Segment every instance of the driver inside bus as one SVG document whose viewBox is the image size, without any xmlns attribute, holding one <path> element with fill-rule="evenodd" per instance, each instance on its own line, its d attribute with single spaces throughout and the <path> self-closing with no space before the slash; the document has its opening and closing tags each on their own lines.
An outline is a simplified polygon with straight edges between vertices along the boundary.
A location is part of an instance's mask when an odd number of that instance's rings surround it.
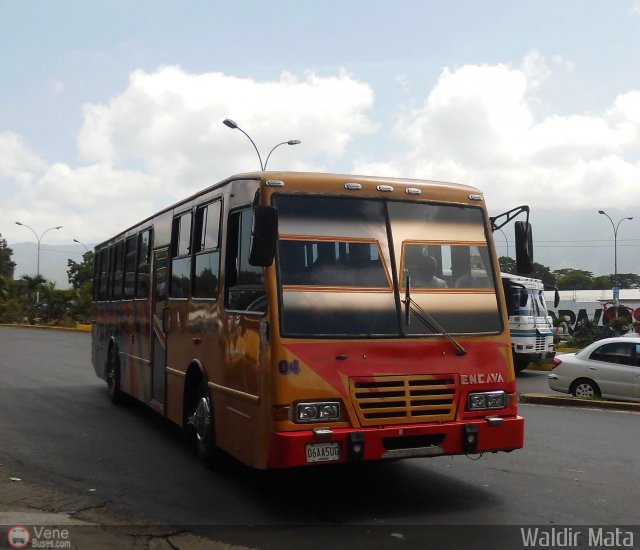
<svg viewBox="0 0 640 550">
<path fill-rule="evenodd" d="M 443 288 L 447 287 L 446 282 L 436 276 L 438 265 L 437 261 L 433 256 L 427 255 L 424 256 L 420 255 L 417 263 L 414 258 L 414 264 L 410 270 L 412 285 L 416 288 Z"/>
</svg>

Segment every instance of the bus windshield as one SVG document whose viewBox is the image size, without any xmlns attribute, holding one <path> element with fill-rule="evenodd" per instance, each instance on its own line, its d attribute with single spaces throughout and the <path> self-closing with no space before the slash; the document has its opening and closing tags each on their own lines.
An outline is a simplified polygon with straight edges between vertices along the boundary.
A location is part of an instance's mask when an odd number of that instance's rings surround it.
<svg viewBox="0 0 640 550">
<path fill-rule="evenodd" d="M 293 337 L 382 337 L 421 336 L 432 334 L 432 330 L 416 321 L 405 324 L 399 299 L 408 278 L 411 282 L 412 299 L 433 316 L 448 332 L 461 334 L 474 333 L 496 333 L 502 328 L 481 208 L 427 203 L 300 195 L 275 195 L 274 204 L 278 210 L 279 236 L 277 255 L 279 288 L 282 296 L 280 321 L 283 335 Z"/>
<path fill-rule="evenodd" d="M 545 317 L 548 316 L 548 312 L 544 296 L 544 291 L 537 289 L 513 287 L 511 296 L 513 313 L 514 315 L 525 316 Z"/>
</svg>

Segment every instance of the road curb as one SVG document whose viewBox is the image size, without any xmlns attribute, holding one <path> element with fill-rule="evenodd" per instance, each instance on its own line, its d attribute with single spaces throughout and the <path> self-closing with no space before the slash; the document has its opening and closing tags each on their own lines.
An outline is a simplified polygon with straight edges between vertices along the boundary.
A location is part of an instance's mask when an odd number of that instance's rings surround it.
<svg viewBox="0 0 640 550">
<path fill-rule="evenodd" d="M 582 399 L 578 398 L 534 393 L 524 393 L 519 395 L 519 403 L 542 404 L 581 407 L 610 409 L 617 410 L 635 412 L 640 412 L 640 403 L 623 402 L 591 399 Z"/>
<path fill-rule="evenodd" d="M 86 324 L 78 324 L 74 327 L 65 327 L 42 325 L 13 324 L 4 324 L 0 323 L 0 327 L 14 328 L 33 329 L 55 330 L 58 331 L 85 332 L 91 332 L 93 326 Z"/>
</svg>

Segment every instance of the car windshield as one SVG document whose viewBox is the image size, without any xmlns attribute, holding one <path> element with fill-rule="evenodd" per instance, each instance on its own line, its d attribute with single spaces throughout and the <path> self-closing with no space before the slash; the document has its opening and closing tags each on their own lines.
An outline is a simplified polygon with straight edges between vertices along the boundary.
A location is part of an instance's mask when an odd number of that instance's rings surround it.
<svg viewBox="0 0 640 550">
<path fill-rule="evenodd" d="M 414 320 L 408 326 L 404 326 L 400 300 L 407 278 L 411 281 L 412 299 L 431 314 L 450 333 L 494 333 L 502 329 L 495 291 L 495 281 L 489 254 L 481 208 L 424 203 L 318 196 L 276 195 L 273 202 L 278 211 L 279 235 L 277 254 L 278 280 L 282 295 L 280 316 L 283 334 L 287 336 L 369 336 L 390 337 L 431 334 L 433 330 Z"/>
</svg>

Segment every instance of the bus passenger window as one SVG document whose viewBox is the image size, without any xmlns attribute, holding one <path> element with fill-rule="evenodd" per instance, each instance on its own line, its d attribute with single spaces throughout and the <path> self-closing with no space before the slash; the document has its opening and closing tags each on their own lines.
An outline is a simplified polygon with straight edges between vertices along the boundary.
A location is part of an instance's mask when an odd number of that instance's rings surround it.
<svg viewBox="0 0 640 550">
<path fill-rule="evenodd" d="M 190 293 L 191 269 L 191 237 L 192 213 L 188 212 L 180 216 L 174 218 L 172 229 L 172 251 L 171 272 L 170 297 L 175 298 L 188 298 Z"/>
<path fill-rule="evenodd" d="M 249 257 L 253 216 L 253 211 L 248 208 L 241 211 L 233 212 L 229 218 L 226 271 L 225 277 L 226 285 L 226 291 L 225 295 L 226 307 L 231 310 L 262 312 L 266 311 L 266 300 L 260 298 L 266 295 L 264 283 L 264 271 L 262 267 L 253 266 L 249 264 Z"/>
<path fill-rule="evenodd" d="M 124 241 L 121 241 L 115 245 L 115 254 L 113 266 L 112 294 L 112 300 L 121 300 L 123 292 L 123 263 Z"/>
<path fill-rule="evenodd" d="M 124 299 L 130 299 L 134 297 L 135 283 L 136 259 L 136 252 L 137 244 L 135 235 L 126 239 L 125 244 L 124 271 L 125 271 L 124 278 Z"/>
<path fill-rule="evenodd" d="M 138 263 L 136 273 L 136 298 L 149 298 L 149 277 L 151 257 L 151 228 L 140 233 L 138 239 Z"/>
<path fill-rule="evenodd" d="M 222 201 L 218 201 L 199 207 L 196 211 L 194 242 L 195 249 L 193 291 L 193 298 L 217 298 L 219 281 L 219 261 L 220 257 L 219 244 L 219 233 Z"/>
<path fill-rule="evenodd" d="M 108 255 L 109 249 L 105 248 L 99 252 L 98 261 L 99 265 L 98 272 L 99 276 L 98 289 L 98 300 L 103 301 L 108 299 L 108 284 L 109 280 L 108 275 Z"/>
</svg>

